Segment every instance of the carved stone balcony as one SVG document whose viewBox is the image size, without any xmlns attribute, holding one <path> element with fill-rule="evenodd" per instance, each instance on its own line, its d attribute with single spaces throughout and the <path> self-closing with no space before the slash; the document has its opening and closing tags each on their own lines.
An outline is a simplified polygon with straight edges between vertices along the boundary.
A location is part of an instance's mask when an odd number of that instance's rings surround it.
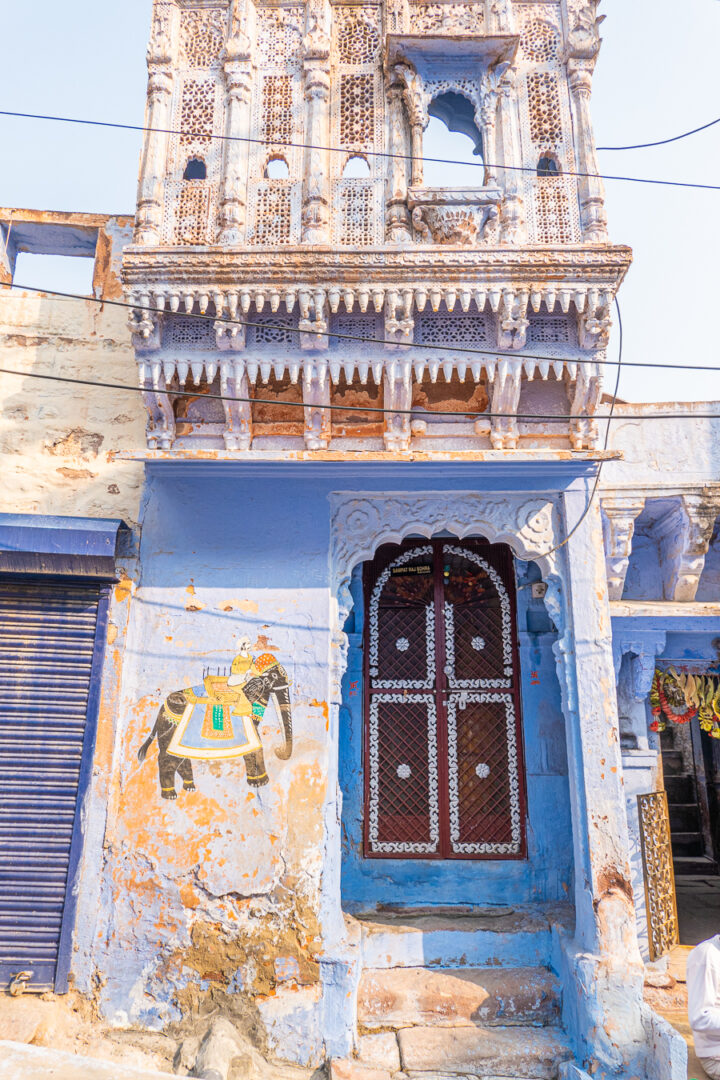
<svg viewBox="0 0 720 1080">
<path fill-rule="evenodd" d="M 597 436 L 593 415 L 600 400 L 611 296 L 592 289 L 581 298 L 568 289 L 558 300 L 541 289 L 535 294 L 511 290 L 381 289 L 278 290 L 249 287 L 228 293 L 165 295 L 139 296 L 130 322 L 148 413 L 148 446 L 162 450 L 377 449 L 395 452 L 535 448 L 594 449 Z M 590 321 L 599 328 L 599 337 L 590 337 Z"/>
</svg>

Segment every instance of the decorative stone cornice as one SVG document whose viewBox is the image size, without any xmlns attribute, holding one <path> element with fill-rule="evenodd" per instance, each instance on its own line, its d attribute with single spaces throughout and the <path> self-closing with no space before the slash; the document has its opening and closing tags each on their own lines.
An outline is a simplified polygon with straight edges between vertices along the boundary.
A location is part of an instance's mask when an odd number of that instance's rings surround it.
<svg viewBox="0 0 720 1080">
<path fill-rule="evenodd" d="M 304 285 L 311 290 L 334 287 L 354 296 L 386 286 L 396 288 L 399 281 L 417 291 L 439 287 L 442 293 L 450 289 L 459 296 L 465 291 L 500 297 L 506 288 L 529 291 L 531 309 L 537 311 L 543 302 L 551 313 L 558 303 L 565 312 L 572 303 L 583 314 L 591 288 L 599 291 L 598 301 L 608 305 L 626 274 L 632 260 L 631 249 L 607 245 L 600 248 L 567 247 L 557 248 L 509 248 L 486 245 L 476 249 L 446 245 L 415 247 L 336 251 L 321 247 L 313 250 L 288 246 L 281 254 L 222 248 L 195 249 L 130 247 L 124 251 L 123 278 L 130 291 L 168 297 L 174 292 L 225 290 L 242 291 L 239 282 L 248 290 L 285 293 L 293 282 L 296 291 Z"/>
</svg>

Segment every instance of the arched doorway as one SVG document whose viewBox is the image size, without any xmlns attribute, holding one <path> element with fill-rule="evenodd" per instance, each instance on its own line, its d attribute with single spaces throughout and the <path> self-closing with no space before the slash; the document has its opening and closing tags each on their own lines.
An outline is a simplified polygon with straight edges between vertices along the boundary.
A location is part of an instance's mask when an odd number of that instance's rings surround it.
<svg viewBox="0 0 720 1080">
<path fill-rule="evenodd" d="M 364 569 L 364 735 L 363 739 L 364 823 L 364 858 L 411 859 L 523 859 L 526 853 L 525 794 L 513 563 L 509 547 L 476 540 L 437 539 L 382 546 Z"/>
</svg>

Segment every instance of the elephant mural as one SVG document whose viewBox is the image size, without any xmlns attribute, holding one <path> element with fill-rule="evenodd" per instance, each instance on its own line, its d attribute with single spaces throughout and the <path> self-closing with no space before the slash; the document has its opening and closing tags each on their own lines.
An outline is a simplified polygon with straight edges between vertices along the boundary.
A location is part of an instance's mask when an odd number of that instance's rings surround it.
<svg viewBox="0 0 720 1080">
<path fill-rule="evenodd" d="M 181 778 L 184 791 L 195 791 L 192 760 L 223 760 L 244 756 L 248 785 L 257 788 L 268 783 L 263 746 L 260 738 L 259 727 L 271 697 L 275 702 L 283 725 L 284 745 L 274 751 L 279 760 L 291 758 L 293 741 L 290 681 L 286 671 L 273 654 L 265 653 L 253 659 L 248 638 L 240 641 L 241 649 L 232 664 L 230 674 L 204 673 L 202 685 L 170 693 L 160 707 L 152 731 L 138 751 L 138 760 L 143 763 L 155 738 L 158 743 L 158 767 L 161 796 L 166 799 L 177 799 L 176 774 Z"/>
</svg>

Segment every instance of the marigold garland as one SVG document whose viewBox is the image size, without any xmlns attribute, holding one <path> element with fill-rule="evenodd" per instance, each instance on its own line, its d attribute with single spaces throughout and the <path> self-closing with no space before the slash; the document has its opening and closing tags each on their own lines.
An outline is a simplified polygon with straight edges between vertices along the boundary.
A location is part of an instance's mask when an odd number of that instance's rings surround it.
<svg viewBox="0 0 720 1080">
<path fill-rule="evenodd" d="M 680 672 L 671 667 L 664 671 L 656 668 L 650 694 L 651 710 L 654 718 L 649 729 L 659 733 L 667 728 L 667 723 L 686 724 L 697 717 L 701 728 L 713 738 L 720 739 L 720 675 L 695 675 L 689 672 Z"/>
</svg>

